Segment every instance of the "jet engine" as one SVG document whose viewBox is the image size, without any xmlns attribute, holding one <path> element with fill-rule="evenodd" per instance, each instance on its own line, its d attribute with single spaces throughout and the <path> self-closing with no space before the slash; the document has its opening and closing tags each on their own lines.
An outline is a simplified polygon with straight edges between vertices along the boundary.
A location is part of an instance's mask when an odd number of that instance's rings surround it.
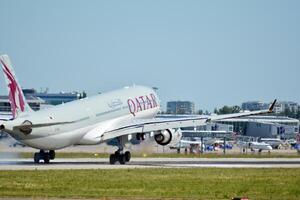
<svg viewBox="0 0 300 200">
<path fill-rule="evenodd" d="M 167 129 L 162 131 L 161 131 L 155 134 L 154 137 L 155 140 L 158 144 L 163 146 L 167 145 L 171 142 L 172 138 L 172 134 L 171 130 Z"/>
</svg>

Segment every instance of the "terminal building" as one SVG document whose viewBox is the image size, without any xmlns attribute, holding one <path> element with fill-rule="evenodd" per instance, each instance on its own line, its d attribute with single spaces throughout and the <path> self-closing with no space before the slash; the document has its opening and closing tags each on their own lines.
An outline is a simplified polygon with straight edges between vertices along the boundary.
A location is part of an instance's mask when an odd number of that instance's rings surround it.
<svg viewBox="0 0 300 200">
<path fill-rule="evenodd" d="M 279 116 L 251 116 L 247 117 L 230 119 L 226 119 L 218 121 L 218 123 L 223 124 L 228 124 L 233 125 L 235 132 L 241 135 L 254 137 L 273 138 L 288 139 L 295 138 L 299 131 L 299 120 L 287 117 Z"/>
<path fill-rule="evenodd" d="M 208 124 L 204 126 L 200 127 L 191 127 L 184 130 L 189 130 L 220 131 L 233 132 L 237 135 L 245 136 L 250 137 L 273 138 L 288 139 L 294 139 L 299 132 L 299 120 L 291 118 L 279 116 L 248 116 L 250 117 L 236 118 L 220 120 L 216 121 L 216 123 Z M 164 115 L 158 115 L 159 118 L 173 118 L 190 117 L 194 117 L 198 115 L 172 115 L 166 114 Z"/>
<path fill-rule="evenodd" d="M 57 105 L 65 103 L 76 100 L 82 97 L 87 97 L 85 96 L 87 95 L 76 92 L 69 92 L 65 93 L 65 92 L 56 93 L 40 92 L 36 92 L 36 90 L 32 89 L 23 89 L 23 93 L 24 93 L 26 100 L 28 97 L 39 98 L 43 100 L 45 104 L 52 105 Z"/>
<path fill-rule="evenodd" d="M 298 103 L 290 101 L 280 101 L 276 103 L 274 110 L 274 112 L 278 114 L 278 113 L 282 113 L 287 110 L 293 112 L 298 112 L 296 111 L 300 110 L 300 105 L 298 105 Z M 242 107 L 241 105 L 242 110 L 247 110 L 251 111 L 258 110 L 268 109 L 270 103 L 266 103 L 259 101 L 250 101 L 242 103 Z"/>
<path fill-rule="evenodd" d="M 242 103 L 241 109 L 243 110 L 247 110 L 252 111 L 259 110 L 268 109 L 268 108 L 270 104 L 264 103 L 260 101 L 250 101 Z"/>
<path fill-rule="evenodd" d="M 281 113 L 287 110 L 291 111 L 292 112 L 297 112 L 299 110 L 299 106 L 298 103 L 290 101 L 280 101 L 282 102 L 278 102 L 275 107 L 275 113 Z"/>
<path fill-rule="evenodd" d="M 69 102 L 72 101 L 82 98 L 86 97 L 86 94 L 84 93 L 73 92 L 69 93 L 59 92 L 61 93 L 54 93 L 42 92 L 40 93 L 33 89 L 23 89 L 24 97 L 25 95 L 26 100 L 31 108 L 36 111 L 42 109 L 56 105 Z M 11 107 L 9 101 L 8 96 L 4 95 L 0 95 L 0 114 L 2 119 L 9 119 L 12 117 L 11 114 Z"/>
</svg>

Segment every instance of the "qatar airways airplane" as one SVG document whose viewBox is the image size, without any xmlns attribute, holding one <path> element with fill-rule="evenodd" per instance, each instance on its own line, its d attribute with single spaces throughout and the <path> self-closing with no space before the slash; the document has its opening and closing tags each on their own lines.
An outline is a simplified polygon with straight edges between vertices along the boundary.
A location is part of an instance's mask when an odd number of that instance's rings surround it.
<svg viewBox="0 0 300 200">
<path fill-rule="evenodd" d="M 139 140 L 145 139 L 145 133 L 151 133 L 158 144 L 162 145 L 166 145 L 170 143 L 175 132 L 181 127 L 187 127 L 204 125 L 205 123 L 222 119 L 233 118 L 272 112 L 276 99 L 272 104 L 268 110 L 257 111 L 223 115 L 209 116 L 202 116 L 190 118 L 170 119 L 159 119 L 155 118 L 160 108 L 158 96 L 152 88 L 141 86 L 128 87 L 121 89 L 74 101 L 39 111 L 34 111 L 30 108 L 25 99 L 9 58 L 7 55 L 1 55 L 0 59 L 7 85 L 13 118 L 10 120 L 0 122 L 0 130 L 9 134 L 17 140 L 29 146 L 40 150 L 34 156 L 34 162 L 38 163 L 42 160 L 47 163 L 55 158 L 55 150 L 61 149 L 73 145 L 93 145 L 102 143 L 112 139 L 117 138 L 118 142 L 118 149 L 115 153 L 110 155 L 110 163 L 114 164 L 117 162 L 124 164 L 130 160 L 131 156 L 130 152 L 123 149 L 130 138 L 135 137 Z"/>
</svg>

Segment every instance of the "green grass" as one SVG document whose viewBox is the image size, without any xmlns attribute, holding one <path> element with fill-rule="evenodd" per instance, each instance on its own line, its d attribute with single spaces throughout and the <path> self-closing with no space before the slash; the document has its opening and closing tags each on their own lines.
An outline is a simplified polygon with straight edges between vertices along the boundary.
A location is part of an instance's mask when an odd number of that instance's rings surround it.
<svg viewBox="0 0 300 200">
<path fill-rule="evenodd" d="M 0 197 L 26 197 L 35 198 L 39 197 L 44 198 L 54 197 L 61 198 L 99 198 L 103 197 L 127 199 L 142 198 L 158 198 L 223 199 L 230 199 L 237 196 L 243 196 L 252 199 L 293 200 L 300 199 L 300 169 L 232 169 L 210 168 L 199 168 L 195 169 L 123 169 L 101 170 L 63 170 L 33 171 L 0 171 Z"/>
<path fill-rule="evenodd" d="M 274 152 L 270 153 L 264 152 L 260 154 L 256 153 L 249 153 L 245 154 L 237 153 L 229 153 L 225 154 L 219 153 L 215 153 L 193 154 L 188 154 L 166 153 L 157 153 L 159 154 L 154 153 L 148 154 L 138 153 L 134 153 L 133 152 L 132 157 L 139 157 L 160 158 L 300 158 L 300 154 L 296 153 L 280 153 Z M 56 158 L 108 158 L 110 154 L 102 153 L 92 153 L 76 152 L 72 153 L 68 152 L 56 152 Z M 21 152 L 23 153 L 19 153 L 19 157 L 24 158 L 31 158 L 33 157 L 33 153 L 25 152 Z M 3 155 L 6 153 L 2 153 Z"/>
</svg>

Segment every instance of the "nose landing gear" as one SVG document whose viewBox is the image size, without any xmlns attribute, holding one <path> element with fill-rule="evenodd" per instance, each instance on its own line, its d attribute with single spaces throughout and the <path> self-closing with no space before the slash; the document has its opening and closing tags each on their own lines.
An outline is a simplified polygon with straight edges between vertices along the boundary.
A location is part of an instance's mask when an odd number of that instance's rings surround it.
<svg viewBox="0 0 300 200">
<path fill-rule="evenodd" d="M 43 151 L 45 150 L 40 150 L 40 152 L 35 153 L 34 156 L 34 162 L 36 163 L 40 163 L 40 160 L 44 160 L 44 163 L 48 164 L 49 162 L 50 164 L 50 160 L 54 160 L 55 158 L 55 151 L 53 150 L 51 150 L 47 152 Z"/>
</svg>

